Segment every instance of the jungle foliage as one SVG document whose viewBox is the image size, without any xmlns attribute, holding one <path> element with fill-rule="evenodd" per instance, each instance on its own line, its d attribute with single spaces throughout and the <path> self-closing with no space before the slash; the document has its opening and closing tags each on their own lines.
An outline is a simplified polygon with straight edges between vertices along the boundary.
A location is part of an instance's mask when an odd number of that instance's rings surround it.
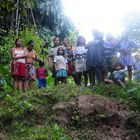
<svg viewBox="0 0 140 140">
<path fill-rule="evenodd" d="M 26 47 L 29 40 L 33 40 L 35 43 L 35 49 L 39 58 L 46 60 L 48 52 L 48 47 L 52 46 L 53 37 L 58 35 L 62 38 L 71 34 L 71 33 L 74 29 L 74 27 L 71 21 L 64 14 L 62 5 L 61 0 L 53 0 L 55 1 L 47 0 L 4 0 L 6 1 L 0 0 L 1 5 L 0 6 L 0 60 L 1 67 L 0 74 L 0 84 L 1 89 L 4 89 L 5 84 L 9 86 L 11 86 L 10 70 L 11 64 L 10 66 L 11 60 L 11 48 L 15 46 L 14 42 L 17 37 L 21 37 L 24 43 L 25 48 Z"/>
</svg>

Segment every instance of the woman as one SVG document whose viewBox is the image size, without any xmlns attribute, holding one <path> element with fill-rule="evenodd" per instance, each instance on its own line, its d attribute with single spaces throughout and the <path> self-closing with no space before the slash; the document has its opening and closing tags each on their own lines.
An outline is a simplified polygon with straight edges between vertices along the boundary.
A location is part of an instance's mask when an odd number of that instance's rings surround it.
<svg viewBox="0 0 140 140">
<path fill-rule="evenodd" d="M 77 83 L 77 85 L 81 85 L 82 75 L 84 76 L 84 82 L 85 86 L 87 86 L 88 78 L 87 70 L 86 67 L 86 63 L 87 49 L 85 48 L 86 44 L 86 41 L 84 37 L 83 36 L 79 36 L 77 40 L 77 44 L 74 52 L 75 56 L 75 70 L 77 77 L 76 85 Z"/>
<path fill-rule="evenodd" d="M 61 45 L 61 41 L 60 36 L 59 38 L 58 36 L 54 38 L 54 45 L 51 49 L 50 47 L 49 53 L 49 57 L 48 60 L 49 60 L 48 64 L 50 69 L 51 69 L 52 73 L 52 78 L 54 78 L 54 85 L 56 85 L 57 84 L 56 73 L 53 62 L 55 57 L 56 55 L 57 57 L 57 52 L 58 48 L 62 47 L 63 48 L 65 47 Z"/>
<path fill-rule="evenodd" d="M 11 69 L 13 78 L 14 81 L 13 82 L 14 90 L 19 90 L 21 93 L 23 90 L 23 80 L 25 79 L 26 75 L 26 70 L 25 59 L 26 55 L 25 54 L 25 50 L 23 48 L 23 44 L 21 39 L 19 38 L 17 38 L 15 42 L 16 47 L 14 48 L 12 48 L 12 60 L 13 58 L 12 65 L 12 71 Z"/>
</svg>

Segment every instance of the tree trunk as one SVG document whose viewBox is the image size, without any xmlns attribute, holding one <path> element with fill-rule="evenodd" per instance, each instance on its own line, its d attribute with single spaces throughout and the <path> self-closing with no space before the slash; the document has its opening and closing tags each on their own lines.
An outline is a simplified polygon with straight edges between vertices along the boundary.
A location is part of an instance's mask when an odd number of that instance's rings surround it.
<svg viewBox="0 0 140 140">
<path fill-rule="evenodd" d="M 16 36 L 18 36 L 18 31 L 19 21 L 18 17 L 19 19 L 19 9 L 18 8 L 19 0 L 17 0 L 16 6 L 17 4 L 16 15 Z"/>
</svg>

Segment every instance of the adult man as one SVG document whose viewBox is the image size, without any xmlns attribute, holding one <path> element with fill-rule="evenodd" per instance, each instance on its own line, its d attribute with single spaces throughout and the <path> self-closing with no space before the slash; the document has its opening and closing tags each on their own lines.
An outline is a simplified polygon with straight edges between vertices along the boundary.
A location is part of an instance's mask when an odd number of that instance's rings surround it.
<svg viewBox="0 0 140 140">
<path fill-rule="evenodd" d="M 96 78 L 97 83 L 101 83 L 103 80 L 103 47 L 104 43 L 103 38 L 103 34 L 100 32 L 96 30 L 94 30 L 93 33 L 94 40 L 90 42 L 86 45 L 87 50 L 88 48 L 87 55 L 87 60 L 86 64 L 87 66 L 87 70 L 89 74 L 90 86 L 93 86 L 95 83 L 95 76 Z"/>
</svg>

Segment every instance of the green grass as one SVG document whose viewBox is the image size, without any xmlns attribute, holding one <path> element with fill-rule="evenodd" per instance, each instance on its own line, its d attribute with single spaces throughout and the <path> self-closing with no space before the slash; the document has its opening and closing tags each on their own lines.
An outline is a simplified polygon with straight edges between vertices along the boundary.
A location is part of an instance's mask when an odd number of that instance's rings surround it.
<svg viewBox="0 0 140 140">
<path fill-rule="evenodd" d="M 3 134 L 8 136 L 7 137 L 11 140 L 21 139 L 33 140 L 31 139 L 40 140 L 46 139 L 51 140 L 71 140 L 71 139 L 66 133 L 65 129 L 61 128 L 62 127 L 52 121 L 52 107 L 57 103 L 61 101 L 68 101 L 71 99 L 69 98 L 74 98 L 79 95 L 88 94 L 93 94 L 100 95 L 111 98 L 116 98 L 121 101 L 126 103 L 134 110 L 140 112 L 140 89 L 138 84 L 136 83 L 126 83 L 126 89 L 123 88 L 117 85 L 113 85 L 103 84 L 97 85 L 92 88 L 81 86 L 77 86 L 72 83 L 68 83 L 70 84 L 61 84 L 57 86 L 51 87 L 51 86 L 45 89 L 37 89 L 33 91 L 31 91 L 27 94 L 23 93 L 24 94 L 15 93 L 17 94 L 9 93 L 4 93 L 4 92 L 0 94 L 0 129 Z"/>
</svg>

